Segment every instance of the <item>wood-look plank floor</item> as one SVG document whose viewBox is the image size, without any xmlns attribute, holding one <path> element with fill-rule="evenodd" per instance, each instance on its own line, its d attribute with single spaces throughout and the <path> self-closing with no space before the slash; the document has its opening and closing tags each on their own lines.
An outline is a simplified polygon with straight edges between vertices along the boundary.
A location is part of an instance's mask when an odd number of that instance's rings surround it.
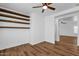
<svg viewBox="0 0 79 59">
<path fill-rule="evenodd" d="M 76 46 L 76 37 L 62 36 L 61 35 L 60 40 L 59 42 L 56 42 L 56 44 L 54 44 L 47 42 L 44 41 L 44 42 L 39 43 L 35 45 L 28 44 L 24 44 L 19 46 L 7 49 L 1 50 L 0 52 L 0 56 L 79 56 L 79 47 Z M 75 42 L 75 43 L 74 44 L 74 42 Z"/>
<path fill-rule="evenodd" d="M 62 42 L 70 44 L 76 44 L 77 42 L 77 37 L 76 36 L 72 37 L 74 36 L 70 36 L 60 35 L 60 42 Z"/>
<path fill-rule="evenodd" d="M 65 45 L 64 43 L 60 43 L 54 44 L 47 42 L 42 42 L 35 45 L 27 44 L 26 44 L 15 47 L 3 50 L 0 51 L 0 56 L 79 56 L 79 49 L 76 48 L 78 47 L 73 48 L 69 48 L 71 47 Z"/>
</svg>

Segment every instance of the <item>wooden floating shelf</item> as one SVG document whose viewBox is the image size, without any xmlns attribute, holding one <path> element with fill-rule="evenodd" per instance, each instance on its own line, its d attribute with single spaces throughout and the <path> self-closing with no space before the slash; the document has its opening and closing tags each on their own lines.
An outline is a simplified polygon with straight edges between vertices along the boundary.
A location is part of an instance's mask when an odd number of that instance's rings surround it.
<svg viewBox="0 0 79 59">
<path fill-rule="evenodd" d="M 15 16 L 17 17 L 11 15 L 1 14 L 0 12 L 0 16 L 12 18 L 20 20 L 29 21 L 31 20 L 29 19 L 27 19 L 19 17 Z"/>
<path fill-rule="evenodd" d="M 4 20 L 0 19 L 0 22 L 7 22 L 14 23 L 25 24 L 29 24 L 31 23 L 22 22 L 16 21 L 8 20 Z"/>
<path fill-rule="evenodd" d="M 0 11 L 12 14 L 18 15 L 23 17 L 30 18 L 30 16 L 25 15 L 17 12 L 6 9 L 2 8 L 0 8 Z"/>
<path fill-rule="evenodd" d="M 0 28 L 7 28 L 18 29 L 30 29 L 30 27 L 16 27 L 4 26 L 0 26 Z"/>
</svg>

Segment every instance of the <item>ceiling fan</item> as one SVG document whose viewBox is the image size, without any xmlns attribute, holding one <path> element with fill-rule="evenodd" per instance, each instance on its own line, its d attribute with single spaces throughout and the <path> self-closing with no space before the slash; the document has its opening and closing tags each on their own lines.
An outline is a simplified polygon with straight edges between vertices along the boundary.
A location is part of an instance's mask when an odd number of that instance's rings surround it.
<svg viewBox="0 0 79 59">
<path fill-rule="evenodd" d="M 56 8 L 49 6 L 53 3 L 42 3 L 42 5 L 40 6 L 35 6 L 31 8 L 38 8 L 42 7 L 42 14 L 46 9 L 55 10 Z"/>
</svg>

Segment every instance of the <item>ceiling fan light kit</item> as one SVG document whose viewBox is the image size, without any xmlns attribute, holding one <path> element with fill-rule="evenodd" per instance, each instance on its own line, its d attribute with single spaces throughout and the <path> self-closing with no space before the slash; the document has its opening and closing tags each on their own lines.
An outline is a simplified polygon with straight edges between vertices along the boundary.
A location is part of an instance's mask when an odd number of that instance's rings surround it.
<svg viewBox="0 0 79 59">
<path fill-rule="evenodd" d="M 47 6 L 44 6 L 41 8 L 46 9 L 47 9 Z"/>
</svg>

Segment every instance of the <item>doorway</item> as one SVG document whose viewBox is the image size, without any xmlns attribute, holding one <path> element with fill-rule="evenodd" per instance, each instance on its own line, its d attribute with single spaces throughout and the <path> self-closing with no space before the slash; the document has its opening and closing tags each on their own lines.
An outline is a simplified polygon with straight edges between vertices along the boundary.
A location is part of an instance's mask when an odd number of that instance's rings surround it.
<svg viewBox="0 0 79 59">
<path fill-rule="evenodd" d="M 74 21 L 74 17 L 68 17 L 60 19 L 59 20 L 59 24 L 58 22 L 59 26 L 59 39 L 61 43 L 65 43 L 71 45 L 77 45 L 77 23 L 75 19 Z"/>
</svg>

